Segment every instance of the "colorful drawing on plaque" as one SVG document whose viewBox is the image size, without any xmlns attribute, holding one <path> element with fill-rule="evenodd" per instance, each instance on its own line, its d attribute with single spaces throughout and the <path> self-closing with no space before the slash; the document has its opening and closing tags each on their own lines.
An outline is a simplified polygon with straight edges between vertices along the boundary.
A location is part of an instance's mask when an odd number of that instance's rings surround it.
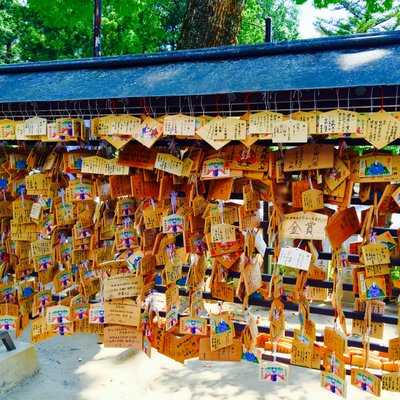
<svg viewBox="0 0 400 400">
<path fill-rule="evenodd" d="M 90 306 L 89 313 L 89 323 L 104 324 L 105 322 L 105 312 L 102 304 L 94 304 Z"/>
<path fill-rule="evenodd" d="M 125 228 L 121 229 L 117 232 L 118 237 L 117 248 L 120 250 L 133 248 L 136 243 L 136 238 L 135 233 L 133 229 L 123 229 Z"/>
<path fill-rule="evenodd" d="M 240 156 L 236 158 L 238 165 L 247 167 L 248 166 L 256 163 L 257 162 L 256 153 L 250 148 L 252 147 L 244 147 L 240 154 Z"/>
<path fill-rule="evenodd" d="M 256 350 L 254 352 L 246 351 L 245 350 L 242 354 L 242 359 L 249 362 L 256 364 L 259 364 L 260 362 L 259 358 L 255 352 Z"/>
<path fill-rule="evenodd" d="M 284 382 L 284 383 L 288 382 L 289 377 L 288 370 L 288 366 L 284 366 L 279 364 L 280 363 L 272 362 L 270 363 L 262 363 L 260 366 L 260 380 L 264 381 L 275 382 Z"/>
<path fill-rule="evenodd" d="M 53 266 L 52 257 L 51 255 L 43 255 L 45 256 L 38 257 L 37 260 L 38 270 L 40 271 L 47 270 L 47 269 L 52 267 Z"/>
<path fill-rule="evenodd" d="M 58 130 L 60 138 L 63 139 L 74 136 L 73 135 L 73 127 L 72 120 L 66 119 L 59 119 L 58 122 Z"/>
<path fill-rule="evenodd" d="M 134 214 L 134 201 L 132 200 L 125 200 L 127 201 L 122 201 L 120 204 L 120 216 L 130 216 Z"/>
<path fill-rule="evenodd" d="M 43 311 L 46 306 L 52 301 L 51 291 L 49 290 L 45 290 L 36 294 L 36 313 L 38 314 Z"/>
<path fill-rule="evenodd" d="M 66 271 L 58 275 L 58 279 L 60 287 L 62 288 L 66 288 L 72 283 L 71 274 L 69 271 Z"/>
<path fill-rule="evenodd" d="M 73 320 L 79 320 L 88 319 L 89 317 L 89 305 L 87 304 L 75 304 L 72 308 L 72 316 Z"/>
<path fill-rule="evenodd" d="M 363 391 L 373 394 L 375 394 L 374 387 L 374 383 L 372 378 L 365 374 L 360 371 L 356 371 L 353 378 L 354 380 L 354 385 Z"/>
<path fill-rule="evenodd" d="M 59 306 L 53 306 L 55 307 L 50 307 L 46 309 L 47 316 L 47 320 L 48 324 L 65 324 L 70 322 L 70 311 L 69 307 Z"/>
<path fill-rule="evenodd" d="M 359 177 L 375 177 L 392 175 L 392 157 L 380 156 L 375 157 L 371 156 L 369 157 L 365 157 L 361 158 L 360 163 L 360 168 Z"/>
<path fill-rule="evenodd" d="M 211 159 L 204 162 L 203 164 L 202 175 L 200 175 L 204 178 L 222 178 L 229 177 L 230 175 L 229 171 L 225 167 L 225 162 L 223 159 L 215 158 L 216 159 Z"/>
<path fill-rule="evenodd" d="M 10 284 L 0 289 L 1 291 L 1 297 L 5 303 L 13 303 L 16 299 L 16 291 L 13 285 Z"/>
<path fill-rule="evenodd" d="M 81 183 L 77 182 L 74 186 L 73 188 L 72 199 L 74 201 L 90 201 L 94 199 L 92 191 L 92 187 L 91 184 L 87 183 Z"/>
<path fill-rule="evenodd" d="M 361 281 L 361 294 L 363 298 L 365 293 L 365 299 L 370 300 L 386 297 L 386 282 L 384 276 L 376 276 L 370 277 L 365 278 L 365 281 Z"/>
<path fill-rule="evenodd" d="M 211 324 L 211 328 L 214 334 L 216 334 L 216 335 L 228 332 L 232 331 L 231 330 L 231 328 L 224 318 L 220 317 L 216 317 L 215 320 L 213 320 Z"/>
<path fill-rule="evenodd" d="M 3 331 L 7 331 L 16 330 L 17 324 L 17 318 L 13 316 L 5 315 L 7 316 L 0 316 L 0 332 Z"/>
<path fill-rule="evenodd" d="M 332 374 L 325 374 L 322 386 L 323 387 L 331 392 L 331 393 L 336 394 L 342 397 L 345 397 L 346 390 L 343 382 L 340 378 L 336 377 Z"/>
<path fill-rule="evenodd" d="M 163 218 L 163 232 L 166 233 L 174 233 L 183 232 L 185 225 L 185 221 L 184 217 L 174 214 L 173 214 Z"/>
<path fill-rule="evenodd" d="M 202 237 L 194 237 L 193 240 L 193 252 L 198 254 L 202 254 L 205 250 L 206 248 L 206 244 L 204 241 Z"/>
<path fill-rule="evenodd" d="M 71 334 L 72 332 L 72 330 L 70 324 L 58 324 L 53 326 L 52 332 L 58 334 L 58 335 L 63 336 L 67 334 Z"/>
<path fill-rule="evenodd" d="M 206 335 L 207 333 L 206 324 L 205 324 L 203 319 L 195 318 L 191 318 L 189 319 L 185 319 L 181 324 L 180 331 L 185 333 L 189 333 L 193 335 Z"/>
<path fill-rule="evenodd" d="M 159 133 L 156 126 L 152 126 L 146 123 L 142 128 L 140 134 L 140 138 L 145 139 L 152 139 L 156 138 L 159 134 Z"/>
</svg>

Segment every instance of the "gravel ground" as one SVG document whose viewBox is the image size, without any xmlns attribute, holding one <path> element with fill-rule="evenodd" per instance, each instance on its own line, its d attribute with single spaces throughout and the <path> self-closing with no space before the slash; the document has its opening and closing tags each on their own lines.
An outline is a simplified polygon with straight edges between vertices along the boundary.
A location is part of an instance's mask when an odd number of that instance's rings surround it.
<svg viewBox="0 0 400 400">
<path fill-rule="evenodd" d="M 153 349 L 151 361 L 141 352 L 126 350 L 105 348 L 97 343 L 97 336 L 77 334 L 66 338 L 56 337 L 36 345 L 41 367 L 40 372 L 33 377 L 26 380 L 8 393 L 0 395 L 0 399 L 15 400 L 98 400 L 165 399 L 184 400 L 211 399 L 215 400 L 232 398 L 256 400 L 260 399 L 273 400 L 285 399 L 298 400 L 329 398 L 334 399 L 339 397 L 319 387 L 319 371 L 296 367 L 290 367 L 290 382 L 286 384 L 265 383 L 258 380 L 258 366 L 244 361 L 240 363 L 206 362 L 191 360 L 182 365 L 158 353 Z M 348 376 L 348 399 L 373 399 L 373 396 L 366 395 L 350 385 L 350 379 Z M 317 325 L 317 330 L 322 330 L 324 325 L 332 323 L 331 319 L 319 316 L 312 316 Z M 287 313 L 286 318 L 289 326 L 297 326 L 297 316 L 293 313 Z M 396 336 L 395 326 L 385 326 L 385 338 Z M 382 400 L 399 399 L 399 394 L 382 392 Z M 29 329 L 23 335 L 21 340 L 29 342 Z"/>
</svg>

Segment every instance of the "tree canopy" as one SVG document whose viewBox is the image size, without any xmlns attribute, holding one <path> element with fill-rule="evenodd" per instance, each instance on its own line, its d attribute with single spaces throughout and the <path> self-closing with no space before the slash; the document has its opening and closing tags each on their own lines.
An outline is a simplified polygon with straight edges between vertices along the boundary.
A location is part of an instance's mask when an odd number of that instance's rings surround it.
<svg viewBox="0 0 400 400">
<path fill-rule="evenodd" d="M 264 42 L 265 38 L 265 19 L 272 16 L 272 36 L 274 41 L 281 41 L 294 40 L 298 38 L 299 34 L 298 25 L 299 27 L 298 12 L 298 8 L 295 3 L 284 0 L 247 0 L 245 9 L 243 15 L 241 31 L 239 37 L 239 44 L 251 44 Z"/>
<path fill-rule="evenodd" d="M 396 3 L 398 8 L 398 0 L 366 0 L 365 3 L 366 10 L 370 13 L 374 13 L 390 11 Z M 331 5 L 337 5 L 343 2 L 340 0 L 313 0 L 314 7 L 319 8 L 326 8 Z M 309 0 L 295 0 L 297 4 L 304 4 Z"/>
<path fill-rule="evenodd" d="M 0 61 L 5 62 L 33 61 L 85 57 L 90 57 L 92 53 L 93 15 L 93 1 L 71 0 L 67 2 L 58 0 L 28 0 L 23 4 L 17 0 L 0 0 Z M 103 0 L 102 37 L 102 43 L 103 55 L 118 55 L 136 53 L 142 53 L 177 49 L 176 45 L 179 35 L 187 0 Z"/>
<path fill-rule="evenodd" d="M 371 11 L 366 0 L 343 0 L 332 6 L 332 10 L 341 11 L 341 18 L 318 18 L 315 24 L 314 24 L 318 32 L 325 36 L 340 35 L 345 35 L 370 32 L 385 31 L 396 30 L 400 25 L 400 6 L 398 6 L 386 11 Z"/>
</svg>

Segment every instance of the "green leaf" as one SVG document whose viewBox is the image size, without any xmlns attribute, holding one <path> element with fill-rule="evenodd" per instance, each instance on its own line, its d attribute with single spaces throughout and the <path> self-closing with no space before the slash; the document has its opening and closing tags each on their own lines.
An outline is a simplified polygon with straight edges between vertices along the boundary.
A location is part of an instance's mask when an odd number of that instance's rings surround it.
<svg viewBox="0 0 400 400">
<path fill-rule="evenodd" d="M 272 17 L 273 41 L 284 41 L 297 39 L 299 35 L 298 26 L 299 26 L 298 15 L 298 8 L 294 3 L 283 0 L 278 1 L 268 0 L 247 0 L 242 20 L 241 32 L 239 38 L 239 44 L 251 44 L 264 42 L 265 36 L 265 21 L 266 17 Z"/>
</svg>

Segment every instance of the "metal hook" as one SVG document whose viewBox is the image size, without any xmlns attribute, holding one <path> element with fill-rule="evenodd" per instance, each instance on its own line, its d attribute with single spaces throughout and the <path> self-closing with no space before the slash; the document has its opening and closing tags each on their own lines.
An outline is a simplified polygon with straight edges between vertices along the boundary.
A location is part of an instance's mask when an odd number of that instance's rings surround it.
<svg viewBox="0 0 400 400">
<path fill-rule="evenodd" d="M 129 112 L 126 106 L 126 104 L 128 101 L 128 99 L 122 99 L 123 109 L 123 110 L 125 114 L 129 114 Z"/>
<path fill-rule="evenodd" d="M 274 100 L 275 112 L 279 111 L 278 110 L 277 103 L 277 92 L 275 92 L 274 95 Z"/>
<path fill-rule="evenodd" d="M 182 109 L 181 100 L 181 96 L 179 96 L 178 100 L 179 104 L 178 102 L 179 106 L 179 114 L 182 114 Z M 151 106 L 150 107 L 151 109 Z"/>
<path fill-rule="evenodd" d="M 262 95 L 262 100 L 264 104 L 265 108 L 266 111 L 268 109 L 267 104 L 267 94 L 268 96 L 267 92 L 263 92 Z"/>
<path fill-rule="evenodd" d="M 395 112 L 397 112 L 398 106 L 398 91 L 399 85 L 396 85 L 395 104 Z M 400 364 L 399 367 L 400 369 Z"/>
<path fill-rule="evenodd" d="M 82 120 L 84 120 L 84 113 L 83 113 L 81 101 L 79 99 L 78 104 L 78 109 Z"/>
<path fill-rule="evenodd" d="M 203 103 L 203 96 L 201 96 L 200 105 L 201 105 L 202 113 L 203 117 L 205 114 L 205 109 Z"/>
<path fill-rule="evenodd" d="M 185 98 L 184 98 L 186 101 L 188 106 L 189 112 L 189 116 L 192 116 L 192 111 L 191 107 L 190 96 L 185 96 Z"/>
<path fill-rule="evenodd" d="M 339 88 L 336 88 L 337 104 L 337 109 L 341 108 L 340 107 L 340 101 L 339 92 Z"/>
<path fill-rule="evenodd" d="M 53 119 L 54 121 L 53 111 L 52 102 L 50 102 L 49 105 L 49 110 L 51 118 L 51 119 L 54 123 Z"/>
<path fill-rule="evenodd" d="M 293 94 L 293 100 L 295 97 L 297 93 L 298 110 L 299 113 L 301 110 L 300 96 L 302 96 L 301 91 L 297 90 L 295 90 Z"/>
<path fill-rule="evenodd" d="M 67 101 L 64 102 L 64 108 L 67 115 L 68 113 L 68 118 L 72 117 L 71 116 L 69 109 L 67 107 Z"/>
<path fill-rule="evenodd" d="M 189 114 L 190 116 L 194 116 L 194 112 L 193 107 L 192 100 L 191 96 L 187 96 L 187 100 L 189 109 Z"/>
<path fill-rule="evenodd" d="M 350 110 L 350 88 L 348 88 L 347 99 L 347 109 Z"/>
<path fill-rule="evenodd" d="M 7 119 L 7 116 L 5 112 L 4 111 L 4 103 L 1 103 L 1 111 L 4 115 L 4 118 Z"/>
<path fill-rule="evenodd" d="M 92 120 L 93 118 L 91 107 L 90 100 L 88 100 L 87 111 L 88 109 L 89 119 Z"/>
<path fill-rule="evenodd" d="M 98 101 L 96 98 L 95 103 L 95 109 L 97 113 L 97 116 L 100 117 L 99 111 L 98 108 Z"/>
<path fill-rule="evenodd" d="M 35 115 L 36 117 L 37 115 L 37 110 L 36 112 L 37 107 L 37 103 L 33 102 L 31 102 L 31 104 L 33 111 Z"/>
<path fill-rule="evenodd" d="M 112 99 L 107 99 L 106 104 L 106 108 L 108 108 L 110 110 L 111 114 L 115 114 L 114 113 L 111 106 L 112 105 L 111 100 Z"/>
<path fill-rule="evenodd" d="M 152 106 L 152 99 L 153 98 L 149 97 L 149 105 L 150 111 L 153 115 L 153 118 L 156 118 L 156 114 L 155 111 Z"/>
<path fill-rule="evenodd" d="M 167 106 L 167 97 L 165 97 L 164 100 L 164 111 L 167 116 L 168 114 L 168 110 L 169 110 Z"/>
<path fill-rule="evenodd" d="M 301 102 L 300 98 L 302 98 L 302 93 L 299 89 L 299 91 L 297 91 L 298 103 L 298 110 L 300 113 L 301 109 Z"/>
<path fill-rule="evenodd" d="M 315 88 L 313 92 L 314 106 L 314 112 L 316 112 L 317 108 L 316 96 L 316 92 Z"/>
<path fill-rule="evenodd" d="M 371 108 L 370 112 L 373 113 L 373 92 L 374 88 L 372 85 L 371 89 L 370 104 Z"/>
<path fill-rule="evenodd" d="M 12 119 L 13 120 L 14 120 L 14 116 L 12 111 L 11 108 L 11 103 L 8 103 L 8 109 L 10 116 Z"/>
</svg>

